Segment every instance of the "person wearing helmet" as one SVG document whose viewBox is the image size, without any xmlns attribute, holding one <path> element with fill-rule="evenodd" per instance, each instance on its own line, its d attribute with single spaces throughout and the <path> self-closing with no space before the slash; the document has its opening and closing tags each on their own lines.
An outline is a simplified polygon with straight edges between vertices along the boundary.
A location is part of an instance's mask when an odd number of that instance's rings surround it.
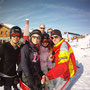
<svg viewBox="0 0 90 90">
<path fill-rule="evenodd" d="M 49 72 L 48 71 L 52 68 L 52 61 L 49 60 L 49 57 L 52 53 L 52 48 L 50 42 L 49 35 L 46 33 L 44 33 L 42 37 L 40 48 L 40 59 L 41 69 L 45 74 Z M 53 83 L 51 81 L 48 86 L 47 84 L 47 90 L 52 90 L 53 88 Z"/>
<path fill-rule="evenodd" d="M 10 39 L 12 39 L 8 42 L 4 43 L 0 46 L 0 75 L 1 79 L 0 77 L 1 83 L 0 81 L 1 85 L 4 85 L 4 90 L 11 90 L 11 86 L 13 86 L 14 90 L 18 90 L 17 85 L 18 81 L 16 69 L 16 65 L 18 61 L 18 58 L 20 50 L 17 45 L 20 39 L 22 34 L 21 29 L 20 27 L 16 26 L 15 26 L 11 28 L 10 31 Z"/>
<path fill-rule="evenodd" d="M 44 74 L 41 70 L 40 64 L 39 51 L 39 44 L 41 40 L 42 36 L 41 31 L 37 29 L 34 29 L 30 34 L 30 39 L 29 43 L 28 40 L 25 45 L 22 47 L 21 52 L 21 63 L 22 73 L 22 77 L 20 82 L 20 86 L 22 89 L 23 90 L 42 90 L 41 79 L 42 75 L 44 75 Z"/>
<path fill-rule="evenodd" d="M 40 47 L 40 58 L 41 68 L 44 72 L 45 73 L 49 70 L 47 69 L 51 69 L 52 68 L 52 64 L 51 60 L 50 62 L 48 58 L 52 51 L 52 49 L 50 43 L 49 35 L 46 33 L 44 34 L 43 34 Z"/>
<path fill-rule="evenodd" d="M 54 52 L 53 55 L 50 56 L 50 60 L 55 60 L 55 66 L 50 70 L 49 71 L 46 75 L 47 76 L 43 76 L 42 83 L 46 83 L 45 82 L 53 79 L 57 79 L 57 84 L 56 82 L 55 90 L 69 90 L 71 89 L 67 87 L 69 86 L 71 81 L 73 80 L 74 76 L 76 73 L 77 69 L 76 64 L 76 60 L 72 49 L 68 42 L 66 41 L 65 40 L 62 36 L 62 34 L 60 30 L 56 29 L 54 29 L 51 34 L 51 37 L 54 44 L 53 51 Z"/>
</svg>

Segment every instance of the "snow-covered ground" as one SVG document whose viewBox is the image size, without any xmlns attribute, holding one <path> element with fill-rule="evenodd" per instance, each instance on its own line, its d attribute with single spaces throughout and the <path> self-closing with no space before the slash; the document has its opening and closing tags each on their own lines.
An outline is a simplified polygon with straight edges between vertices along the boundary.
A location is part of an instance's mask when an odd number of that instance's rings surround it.
<svg viewBox="0 0 90 90">
<path fill-rule="evenodd" d="M 70 86 L 68 90 L 90 90 L 90 35 L 88 36 L 87 37 L 83 39 L 79 39 L 78 42 L 74 40 L 73 42 L 70 42 L 71 47 L 72 46 L 76 59 L 77 63 L 77 68 L 78 66 L 77 72 L 75 76 L 72 80 L 70 84 Z M 3 90 L 3 87 L 0 87 L 0 90 Z"/>
<path fill-rule="evenodd" d="M 69 44 L 72 46 L 77 62 L 77 67 L 78 65 L 77 72 L 77 73 L 73 80 L 72 79 L 71 86 L 72 86 L 71 90 L 90 90 L 90 35 L 88 36 L 87 37 L 83 39 L 79 39 L 79 41 L 78 42 L 74 41 L 71 43 Z"/>
</svg>

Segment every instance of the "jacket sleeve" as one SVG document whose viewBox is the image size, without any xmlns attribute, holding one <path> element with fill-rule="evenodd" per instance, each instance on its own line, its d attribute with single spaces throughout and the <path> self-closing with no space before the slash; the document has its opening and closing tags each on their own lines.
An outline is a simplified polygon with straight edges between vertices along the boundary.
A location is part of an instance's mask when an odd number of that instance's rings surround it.
<svg viewBox="0 0 90 90">
<path fill-rule="evenodd" d="M 60 51 L 58 55 L 59 58 L 57 66 L 56 64 L 55 67 L 50 70 L 46 75 L 48 76 L 50 80 L 53 79 L 57 78 L 64 75 L 68 68 L 68 62 L 70 55 L 68 49 L 68 48 L 65 42 L 64 42 L 60 48 Z"/>
<path fill-rule="evenodd" d="M 4 52 L 3 47 L 3 46 L 4 45 L 0 44 L 0 72 L 2 72 L 3 68 L 3 61 L 4 61 L 3 57 L 4 55 L 3 50 Z"/>
<path fill-rule="evenodd" d="M 2 56 L 4 52 L 3 44 L 0 44 L 0 56 Z"/>
<path fill-rule="evenodd" d="M 24 45 L 22 49 L 21 50 L 21 66 L 22 70 L 27 77 L 30 75 L 30 71 L 29 66 L 30 68 L 29 55 L 29 49 L 27 45 Z"/>
<path fill-rule="evenodd" d="M 67 69 L 67 65 L 64 63 L 60 64 L 59 64 L 55 66 L 55 67 L 50 70 L 49 71 L 46 75 L 50 78 L 48 79 L 51 80 L 59 77 L 65 73 Z"/>
</svg>

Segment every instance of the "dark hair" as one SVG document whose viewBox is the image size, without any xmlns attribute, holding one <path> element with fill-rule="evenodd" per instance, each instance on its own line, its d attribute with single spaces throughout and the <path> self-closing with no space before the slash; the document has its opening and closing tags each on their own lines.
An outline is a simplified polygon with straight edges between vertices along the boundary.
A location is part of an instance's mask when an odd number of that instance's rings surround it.
<svg viewBox="0 0 90 90">
<path fill-rule="evenodd" d="M 50 53 L 52 51 L 52 47 L 50 43 L 48 46 L 49 52 Z"/>
</svg>

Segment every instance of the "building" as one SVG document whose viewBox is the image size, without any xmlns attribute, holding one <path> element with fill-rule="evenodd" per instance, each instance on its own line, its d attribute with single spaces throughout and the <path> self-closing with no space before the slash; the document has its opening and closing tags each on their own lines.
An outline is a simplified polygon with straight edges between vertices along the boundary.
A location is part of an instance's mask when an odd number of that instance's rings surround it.
<svg viewBox="0 0 90 90">
<path fill-rule="evenodd" d="M 0 43 L 3 43 L 9 41 L 10 39 L 9 35 L 10 31 L 10 27 L 6 26 L 8 25 L 0 24 Z"/>
<path fill-rule="evenodd" d="M 5 24 L 1 23 L 0 26 L 0 43 L 8 42 L 10 39 L 9 35 L 10 31 L 10 27 L 11 29 L 14 25 L 9 24 Z M 24 33 L 24 31 L 23 33 L 24 29 L 25 28 L 21 28 L 22 30 L 22 37 Z M 20 42 L 24 42 L 23 37 L 22 39 L 21 37 Z M 29 29 L 29 33 L 32 32 L 33 28 L 31 29 Z"/>
<path fill-rule="evenodd" d="M 69 32 L 64 32 L 64 34 L 63 34 L 66 40 L 69 41 L 72 39 L 74 40 L 75 39 L 86 38 L 84 37 L 86 36 L 75 33 Z"/>
</svg>

